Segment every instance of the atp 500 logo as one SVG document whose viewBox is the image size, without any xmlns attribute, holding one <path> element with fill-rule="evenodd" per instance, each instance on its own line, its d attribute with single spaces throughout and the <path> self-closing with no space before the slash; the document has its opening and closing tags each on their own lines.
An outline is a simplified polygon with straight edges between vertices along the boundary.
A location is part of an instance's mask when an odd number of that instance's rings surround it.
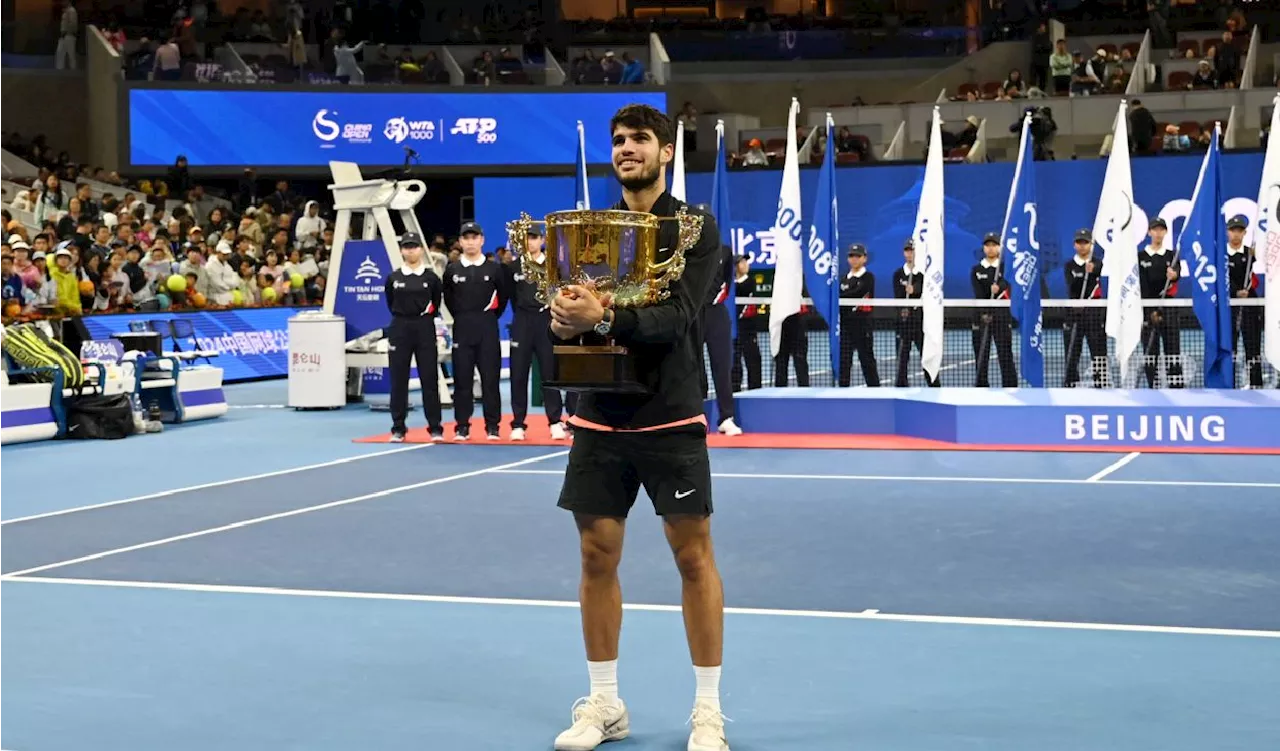
<svg viewBox="0 0 1280 751">
<path fill-rule="evenodd" d="M 496 143 L 498 137 L 496 132 L 497 124 L 496 118 L 458 118 L 450 133 L 454 135 L 475 135 L 477 143 L 484 144 Z"/>
</svg>

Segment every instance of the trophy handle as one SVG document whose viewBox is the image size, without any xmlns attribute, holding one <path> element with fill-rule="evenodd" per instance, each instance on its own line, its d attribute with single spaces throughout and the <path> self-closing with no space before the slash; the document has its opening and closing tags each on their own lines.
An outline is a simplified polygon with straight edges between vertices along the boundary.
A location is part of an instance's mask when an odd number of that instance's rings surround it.
<svg viewBox="0 0 1280 751">
<path fill-rule="evenodd" d="M 507 222 L 508 247 L 521 260 L 521 270 L 526 277 L 536 288 L 535 299 L 545 305 L 549 303 L 547 268 L 545 264 L 546 256 L 544 251 L 544 262 L 536 262 L 527 256 L 527 237 L 529 229 L 537 225 L 546 226 L 546 220 L 534 220 L 529 214 L 522 212 L 520 218 Z"/>
<path fill-rule="evenodd" d="M 674 217 L 662 217 L 659 221 L 676 221 L 679 227 L 678 244 L 671 257 L 665 261 L 659 262 L 655 259 L 652 265 L 653 276 L 651 280 L 651 289 L 657 290 L 657 299 L 666 299 L 669 295 L 668 287 L 673 282 L 680 279 L 686 267 L 686 252 L 696 244 L 700 236 L 704 223 L 702 215 L 689 213 L 687 206 L 681 208 Z"/>
</svg>

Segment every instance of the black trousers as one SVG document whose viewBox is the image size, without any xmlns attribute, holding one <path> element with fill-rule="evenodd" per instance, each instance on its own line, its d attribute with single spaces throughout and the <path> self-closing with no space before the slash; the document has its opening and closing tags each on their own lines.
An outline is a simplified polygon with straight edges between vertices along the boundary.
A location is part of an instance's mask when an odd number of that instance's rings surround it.
<svg viewBox="0 0 1280 751">
<path fill-rule="evenodd" d="M 1003 388 L 1016 388 L 1018 384 L 1018 377 L 1012 349 L 1012 322 L 1010 314 L 1004 311 L 982 312 L 974 325 L 972 333 L 972 344 L 975 357 L 977 374 L 975 385 L 979 388 L 989 387 L 989 359 L 991 344 L 995 343 Z"/>
<path fill-rule="evenodd" d="M 794 359 L 798 387 L 809 387 L 808 343 L 806 315 L 795 314 L 785 319 L 781 328 L 781 338 L 778 356 L 774 357 L 775 373 L 775 387 L 785 387 L 789 385 L 789 361 Z"/>
<path fill-rule="evenodd" d="M 743 365 L 745 364 L 748 389 L 758 389 L 762 387 L 762 361 L 757 328 L 753 320 L 739 319 L 738 324 L 737 337 L 734 342 L 731 378 L 734 392 L 741 389 L 743 374 Z"/>
<path fill-rule="evenodd" d="M 851 383 L 853 354 L 857 352 L 864 379 L 868 387 L 880 387 L 880 382 L 873 344 L 873 328 L 870 313 L 865 314 L 842 315 L 840 325 L 840 362 L 839 385 L 847 388 Z"/>
<path fill-rule="evenodd" d="M 412 361 L 416 359 L 421 385 L 425 415 L 429 429 L 433 433 L 442 432 L 442 410 L 439 389 L 439 372 L 435 318 L 430 316 L 397 316 L 392 319 L 388 334 L 390 379 L 391 377 L 390 406 L 394 431 L 404 431 L 406 427 L 409 385 Z"/>
<path fill-rule="evenodd" d="M 1181 335 L 1181 310 L 1175 307 L 1145 308 L 1145 320 L 1142 334 L 1146 364 L 1145 371 L 1149 387 L 1155 388 L 1158 377 L 1159 363 L 1163 351 L 1169 381 L 1168 388 L 1181 388 L 1185 386 L 1180 355 Z"/>
<path fill-rule="evenodd" d="M 1238 353 L 1239 341 L 1243 338 L 1245 362 L 1248 368 L 1248 384 L 1258 389 L 1263 386 L 1263 374 L 1261 353 L 1262 345 L 1262 334 L 1264 326 L 1264 315 L 1261 309 L 1254 307 L 1241 307 L 1236 309 L 1233 321 L 1233 332 L 1232 347 L 1233 353 Z"/>
<path fill-rule="evenodd" d="M 908 371 L 912 345 L 923 357 L 923 330 L 922 313 L 917 309 L 903 308 L 899 311 L 896 329 L 897 333 L 897 371 L 895 381 L 895 387 L 908 387 Z M 940 387 L 940 379 L 936 377 L 930 381 L 926 372 L 924 374 L 929 387 Z"/>
<path fill-rule="evenodd" d="M 723 421 L 734 417 L 734 407 L 733 392 L 730 382 L 731 359 L 733 355 L 733 345 L 730 328 L 731 320 L 729 310 L 724 304 L 703 306 L 703 357 L 710 361 L 711 377 L 714 382 L 719 420 Z M 704 400 L 709 393 L 709 386 L 706 373 L 706 362 L 698 369 Z"/>
<path fill-rule="evenodd" d="M 550 379 L 553 372 L 553 344 L 549 333 L 550 315 L 547 311 L 538 312 L 515 310 L 510 328 L 510 384 L 513 416 L 511 428 L 526 428 L 525 419 L 527 415 L 530 388 L 529 383 L 532 364 L 536 358 L 543 380 Z M 563 405 L 561 393 L 558 389 L 543 387 L 544 407 L 549 423 L 559 423 L 563 417 Z"/>
<path fill-rule="evenodd" d="M 501 417 L 501 399 L 499 387 L 501 360 L 499 329 L 496 317 L 489 313 L 471 313 L 455 318 L 453 355 L 455 430 L 469 431 L 474 405 L 473 389 L 475 374 L 478 369 L 481 384 L 484 424 L 487 432 L 497 432 Z"/>
<path fill-rule="evenodd" d="M 1087 343 L 1091 365 L 1092 376 L 1095 387 L 1103 387 L 1108 368 L 1107 363 L 1107 344 L 1105 332 L 1105 311 L 1100 308 L 1087 308 L 1080 310 L 1070 311 L 1064 327 L 1064 338 L 1067 343 L 1066 362 L 1065 387 L 1076 387 L 1079 381 L 1079 359 L 1082 353 L 1083 345 Z"/>
</svg>

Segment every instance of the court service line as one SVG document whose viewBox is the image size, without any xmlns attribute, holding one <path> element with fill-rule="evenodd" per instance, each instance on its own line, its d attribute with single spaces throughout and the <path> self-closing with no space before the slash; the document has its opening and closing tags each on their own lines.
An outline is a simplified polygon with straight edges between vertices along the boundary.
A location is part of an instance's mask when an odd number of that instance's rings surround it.
<svg viewBox="0 0 1280 751">
<path fill-rule="evenodd" d="M 492 473 L 503 469 L 512 468 L 568 454 L 568 450 L 556 452 L 482 469 L 470 471 L 387 489 L 350 498 L 253 518 L 198 531 L 123 547 L 8 573 L 5 577 L 15 577 L 96 560 L 123 553 L 135 551 L 246 527 L 266 522 L 358 503 L 408 491 Z"/>
<path fill-rule="evenodd" d="M 784 474 L 778 473 L 713 473 L 713 478 L 750 479 L 845 481 L 851 480 L 900 482 L 905 481 L 938 482 L 959 482 L 992 484 L 996 483 L 1017 484 L 1060 484 L 1075 485 L 1082 484 L 1115 485 L 1218 487 L 1253 488 L 1280 488 L 1280 482 L 1194 481 L 1146 480 L 1096 480 L 1069 478 L 1018 478 L 953 476 L 945 477 L 889 475 Z M 513 469 L 496 471 L 497 474 L 564 475 L 564 470 L 529 470 Z"/>
<path fill-rule="evenodd" d="M 8 519 L 0 521 L 0 526 L 13 524 L 85 511 L 162 498 L 174 495 L 303 472 L 430 447 L 434 445 L 429 443 L 401 447 L 341 458 L 324 462 L 194 485 L 113 501 L 64 509 Z"/>
<path fill-rule="evenodd" d="M 1085 482 L 1095 483 L 1101 480 L 1110 474 L 1130 463 L 1140 456 L 1142 452 L 1131 452 L 1101 470 L 1088 478 Z"/>
<path fill-rule="evenodd" d="M 377 600 L 445 604 L 511 606 L 577 609 L 580 603 L 572 601 L 362 592 L 354 591 L 294 589 L 237 585 L 225 585 L 23 576 L 9 574 L 0 578 L 5 583 L 28 583 L 212 593 L 362 600 Z M 1050 621 L 960 616 L 918 615 L 885 613 L 872 609 L 855 612 L 730 607 L 725 608 L 725 614 L 734 615 L 885 621 L 959 625 L 997 626 L 1095 631 L 1130 632 L 1280 639 L 1280 631 L 1197 627 Z M 624 610 L 675 613 L 681 613 L 680 605 L 642 604 L 623 604 Z"/>
</svg>

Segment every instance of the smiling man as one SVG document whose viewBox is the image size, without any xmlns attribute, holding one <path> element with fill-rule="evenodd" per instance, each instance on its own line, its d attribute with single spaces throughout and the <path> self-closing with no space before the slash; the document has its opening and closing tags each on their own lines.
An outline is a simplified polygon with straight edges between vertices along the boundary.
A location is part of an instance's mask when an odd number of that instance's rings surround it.
<svg viewBox="0 0 1280 751">
<path fill-rule="evenodd" d="M 584 335 L 611 338 L 635 354 L 637 377 L 651 389 L 649 394 L 584 393 L 570 423 L 577 428 L 558 505 L 573 512 L 581 543 L 580 601 L 590 681 L 590 693 L 573 705 L 573 725 L 556 738 L 557 751 L 588 751 L 603 742 L 629 736 L 629 713 L 619 697 L 617 667 L 623 601 L 617 572 L 621 557 L 626 519 L 642 485 L 661 519 L 682 580 L 682 607 L 696 683 L 688 751 L 728 751 L 719 699 L 723 633 L 723 590 L 714 557 L 710 526 L 712 509 L 710 468 L 700 381 L 702 334 L 699 313 L 720 268 L 720 235 L 712 217 L 690 208 L 704 217 L 700 238 L 687 252 L 684 277 L 671 285 L 669 299 L 648 308 L 612 310 L 584 287 L 570 287 L 551 301 L 551 333 L 562 340 Z M 672 123 L 664 114 L 648 106 L 628 105 L 617 112 L 611 122 L 613 168 L 623 191 L 623 200 L 613 208 L 673 217 L 684 204 L 667 193 L 665 172 L 674 155 Z M 659 255 L 668 255 L 679 243 L 676 222 L 662 222 L 658 240 Z"/>
</svg>

